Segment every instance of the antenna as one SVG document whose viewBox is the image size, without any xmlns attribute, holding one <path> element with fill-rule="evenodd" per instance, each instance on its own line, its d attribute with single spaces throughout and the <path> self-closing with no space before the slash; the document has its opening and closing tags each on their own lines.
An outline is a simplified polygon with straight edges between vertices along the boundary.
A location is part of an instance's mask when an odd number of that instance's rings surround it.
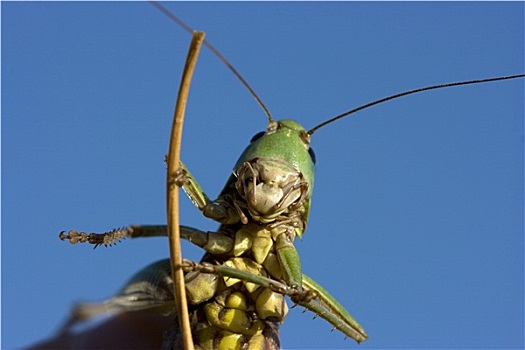
<svg viewBox="0 0 525 350">
<path fill-rule="evenodd" d="M 316 131 L 321 128 L 338 120 L 365 109 L 384 102 L 405 96 L 430 90 L 466 85 L 521 78 L 525 77 L 525 74 L 517 74 L 519 75 L 504 76 L 464 81 L 441 84 L 414 89 L 399 93 L 376 100 L 340 114 L 325 121 L 310 129 L 307 133 L 311 135 Z M 262 101 L 248 83 L 234 67 L 209 41 L 205 40 L 204 45 L 214 53 L 233 73 L 248 90 L 266 114 L 269 122 L 272 123 L 274 121 L 269 111 Z M 156 1 L 150 0 L 150 3 L 175 22 L 190 34 L 194 32 L 192 28 L 162 5 Z"/>
<path fill-rule="evenodd" d="M 480 79 L 449 83 L 442 84 L 424 87 L 406 91 L 399 93 L 383 98 L 376 100 L 366 104 L 343 113 L 327 120 L 319 124 L 307 132 L 310 136 L 319 129 L 331 123 L 348 116 L 357 112 L 381 103 L 398 98 L 405 96 L 425 91 L 444 88 L 465 85 L 497 81 L 521 78 L 525 77 L 525 74 L 515 75 Z"/>
<path fill-rule="evenodd" d="M 259 97 L 247 82 L 241 75 L 225 57 L 207 40 L 204 40 L 204 45 L 214 53 L 233 73 L 241 82 L 248 90 L 263 110 L 267 116 L 270 123 L 274 122 L 274 121 L 269 111 L 262 101 Z M 162 5 L 156 1 L 150 1 L 150 3 L 175 22 L 190 34 L 191 34 L 195 31 L 192 28 Z"/>
</svg>

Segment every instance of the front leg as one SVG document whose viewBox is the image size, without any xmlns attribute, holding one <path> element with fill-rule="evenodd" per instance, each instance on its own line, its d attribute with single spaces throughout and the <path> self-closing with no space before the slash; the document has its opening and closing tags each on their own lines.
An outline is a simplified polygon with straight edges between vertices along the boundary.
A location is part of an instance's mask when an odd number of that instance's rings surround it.
<svg viewBox="0 0 525 350">
<path fill-rule="evenodd" d="M 278 261 L 282 271 L 283 277 L 287 284 L 296 288 L 302 292 L 302 280 L 303 282 L 301 262 L 299 255 L 294 245 L 294 241 L 296 236 L 302 237 L 303 232 L 306 226 L 306 223 L 301 210 L 296 210 L 288 214 L 281 216 L 273 223 L 267 226 L 275 242 L 275 249 Z"/>
<path fill-rule="evenodd" d="M 202 211 L 205 216 L 223 224 L 234 224 L 240 221 L 247 222 L 248 220 L 235 200 L 233 191 L 235 191 L 234 183 L 236 178 L 231 174 L 225 187 L 217 199 L 212 201 L 205 193 L 184 163 L 180 162 L 180 167 L 173 177 L 173 182 L 183 189 L 186 194 L 195 206 Z"/>
<path fill-rule="evenodd" d="M 276 251 L 280 266 L 285 280 L 288 285 L 302 291 L 302 271 L 300 257 L 293 243 L 295 237 L 294 228 L 285 224 L 286 230 L 277 236 L 276 243 Z"/>
</svg>

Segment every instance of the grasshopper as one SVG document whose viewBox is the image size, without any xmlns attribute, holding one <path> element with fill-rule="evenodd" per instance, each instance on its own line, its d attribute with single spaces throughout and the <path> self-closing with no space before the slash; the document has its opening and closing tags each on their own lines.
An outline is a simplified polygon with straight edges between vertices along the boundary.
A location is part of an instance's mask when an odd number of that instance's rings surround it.
<svg viewBox="0 0 525 350">
<path fill-rule="evenodd" d="M 180 185 L 194 204 L 205 216 L 222 223 L 217 232 L 206 232 L 181 225 L 181 237 L 203 248 L 207 253 L 201 263 L 185 261 L 187 288 L 190 304 L 196 306 L 204 305 L 206 316 L 201 318 L 194 327 L 196 344 L 203 348 L 237 348 L 270 349 L 279 347 L 277 322 L 283 322 L 288 310 L 282 295 L 289 295 L 294 302 L 314 312 L 346 335 L 361 343 L 369 337 L 363 328 L 334 297 L 301 270 L 300 258 L 293 244 L 296 235 L 301 238 L 306 227 L 313 188 L 315 155 L 310 146 L 310 136 L 320 128 L 360 110 L 388 100 L 423 91 L 461 85 L 525 77 L 525 75 L 510 76 L 438 85 L 413 90 L 393 95 L 343 113 L 307 131 L 294 120 L 270 121 L 266 131 L 255 135 L 236 163 L 232 174 L 216 200 L 210 200 L 183 162 L 175 180 Z M 169 258 L 152 264 L 136 274 L 116 296 L 100 304 L 87 304 L 76 306 L 70 323 L 90 318 L 104 312 L 155 311 L 172 314 L 174 306 Z M 108 246 L 124 238 L 167 236 L 166 226 L 131 226 L 105 233 L 61 232 L 58 237 L 73 244 L 86 243 Z M 220 315 L 228 313 L 231 321 L 224 323 Z M 240 283 L 244 289 L 227 289 Z M 251 317 L 243 311 L 251 311 Z M 250 301 L 255 308 L 249 308 Z"/>
<path fill-rule="evenodd" d="M 264 287 L 268 297 L 278 299 L 271 307 L 275 311 L 271 317 L 283 322 L 286 312 L 280 295 L 291 295 L 294 300 L 324 317 L 338 329 L 358 341 L 366 340 L 366 333 L 326 291 L 302 273 L 299 257 L 293 244 L 295 236 L 301 236 L 306 228 L 313 186 L 313 157 L 309 147 L 310 135 L 325 123 L 321 124 L 308 132 L 296 122 L 287 120 L 276 122 L 270 120 L 266 133 L 256 135 L 237 163 L 224 189 L 216 200 L 212 201 L 206 196 L 187 168 L 183 164 L 177 181 L 200 210 L 207 216 L 221 223 L 221 227 L 214 234 L 187 227 L 182 227 L 186 239 L 196 242 L 214 258 L 205 258 L 205 264 L 187 263 L 188 275 L 195 277 L 197 288 L 189 291 L 195 293 L 204 286 L 225 282 L 227 288 L 242 281 L 243 287 L 252 294 L 257 285 Z M 169 289 L 169 279 L 161 273 L 166 272 L 165 260 L 149 266 L 138 274 L 127 284 L 122 293 L 109 301 L 118 311 L 129 311 L 140 309 L 159 309 L 164 312 L 170 312 L 169 292 L 165 299 L 161 294 L 143 304 L 135 303 L 128 295 L 145 292 L 144 288 L 132 289 L 148 281 L 155 292 Z M 66 235 L 62 233 L 60 237 L 73 243 L 87 241 L 94 244 L 109 244 L 121 238 L 160 235 L 166 234 L 163 227 L 138 226 L 113 231 L 106 234 L 81 234 L 71 231 Z M 252 269 L 237 264 L 238 260 L 224 260 L 233 254 L 236 258 L 246 254 L 263 266 L 264 270 L 258 266 Z M 194 306 L 206 302 L 222 287 L 218 286 L 205 295 L 192 295 Z M 90 312 L 97 314 L 96 307 L 80 307 L 77 311 L 82 319 L 90 317 Z M 261 318 L 273 311 L 263 308 L 257 312 Z M 256 347 L 260 344 L 257 339 L 247 341 L 250 346 Z M 222 325 L 226 331 L 235 333 L 241 330 Z M 296 159 L 297 154 L 288 150 L 305 148 Z M 226 299 L 220 301 L 221 311 L 230 301 Z M 271 278 L 256 276 L 266 270 Z M 276 152 L 274 145 L 282 143 L 280 149 L 283 153 Z M 258 336 L 258 330 L 248 328 L 248 332 Z M 227 342 L 226 336 L 220 336 L 218 343 Z M 345 113 L 327 122 L 331 122 L 350 114 Z M 271 256 L 265 249 L 273 249 Z M 313 291 L 316 295 L 308 295 L 307 291 Z M 265 246 L 262 251 L 254 246 Z M 328 305 L 327 309 L 315 309 L 323 306 Z M 253 301 L 257 304 L 260 294 Z M 223 267 L 234 267 L 231 271 Z M 217 278 L 218 273 L 224 281 Z"/>
<path fill-rule="evenodd" d="M 289 120 L 270 121 L 267 131 L 254 136 L 250 144 L 239 158 L 230 177 L 218 198 L 212 202 L 204 192 L 183 163 L 177 180 L 195 205 L 208 217 L 222 223 L 218 232 L 210 233 L 187 227 L 181 227 L 182 237 L 202 247 L 211 257 L 204 257 L 205 266 L 187 265 L 199 272 L 209 271 L 223 276 L 226 289 L 236 285 L 241 277 L 244 281 L 244 293 L 254 294 L 259 284 L 267 288 L 257 293 L 250 303 L 255 304 L 260 323 L 251 319 L 249 327 L 224 325 L 214 318 L 215 312 L 209 311 L 210 305 L 217 306 L 214 302 L 207 304 L 207 321 L 218 328 L 252 338 L 235 340 L 254 348 L 260 348 L 262 335 L 266 328 L 274 330 L 275 324 L 264 325 L 264 320 L 269 318 L 282 322 L 287 314 L 287 307 L 282 298 L 283 294 L 291 295 L 294 302 L 304 306 L 330 322 L 336 328 L 359 342 L 367 338 L 366 332 L 335 299 L 312 279 L 302 274 L 299 256 L 293 244 L 296 235 L 301 237 L 306 227 L 313 185 L 315 156 L 309 146 L 310 134 L 297 122 Z M 169 266 L 165 261 L 161 261 L 138 273 L 117 296 L 101 305 L 79 306 L 74 312 L 73 320 L 87 319 L 103 310 L 128 311 L 150 309 L 174 310 L 168 287 Z M 72 230 L 67 233 L 61 232 L 60 238 L 74 243 L 85 242 L 108 245 L 122 238 L 166 235 L 166 228 L 162 226 L 133 226 L 103 234 L 84 234 Z M 189 274 L 187 290 L 191 305 L 199 305 L 211 299 L 222 289 L 216 276 Z M 230 341 L 227 334 L 209 336 L 207 328 L 196 336 L 196 343 L 205 348 L 225 347 Z M 145 284 L 163 292 L 137 290 L 137 286 Z M 265 280 L 256 275 L 262 275 L 274 278 Z M 153 294 L 164 296 L 153 298 L 149 296 Z M 219 305 L 224 307 L 228 302 L 222 301 Z M 285 284 L 277 283 L 284 279 Z M 240 319 L 249 318 L 243 315 Z"/>
</svg>

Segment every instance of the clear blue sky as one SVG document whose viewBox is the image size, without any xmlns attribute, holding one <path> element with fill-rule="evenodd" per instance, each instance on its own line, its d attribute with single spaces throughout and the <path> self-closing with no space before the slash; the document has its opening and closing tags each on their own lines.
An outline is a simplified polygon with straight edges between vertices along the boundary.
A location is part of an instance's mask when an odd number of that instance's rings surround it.
<svg viewBox="0 0 525 350">
<path fill-rule="evenodd" d="M 317 157 L 316 183 L 309 225 L 302 242 L 297 243 L 305 271 L 332 292 L 364 326 L 371 337 L 358 348 L 520 348 L 524 347 L 523 128 L 524 81 L 519 80 L 434 91 L 386 103 L 319 130 L 312 140 Z M 75 301 L 101 299 L 114 293 L 130 275 L 152 261 L 169 256 L 166 239 L 128 240 L 113 248 L 92 250 L 89 246 L 72 246 L 57 239 L 61 230 L 103 231 L 127 224 L 165 223 L 165 167 L 162 160 L 167 150 L 172 111 L 190 36 L 148 3 L 3 3 L 2 8 L 2 347 L 20 348 L 54 333 Z M 307 128 L 353 107 L 403 90 L 440 83 L 524 72 L 524 3 L 344 3 L 169 3 L 169 8 L 197 29 L 207 31 L 207 36 L 247 79 L 276 117 L 301 120 Z M 211 197 L 221 190 L 240 152 L 254 134 L 267 126 L 264 114 L 234 77 L 206 50 L 200 57 L 190 96 L 183 140 L 183 158 Z M 281 329 L 284 348 L 352 348 L 358 346 L 321 320 L 293 309 Z M 212 231 L 217 225 L 201 216 L 188 200 L 183 200 L 181 222 Z M 202 252 L 184 244 L 184 256 L 198 261 Z"/>
</svg>

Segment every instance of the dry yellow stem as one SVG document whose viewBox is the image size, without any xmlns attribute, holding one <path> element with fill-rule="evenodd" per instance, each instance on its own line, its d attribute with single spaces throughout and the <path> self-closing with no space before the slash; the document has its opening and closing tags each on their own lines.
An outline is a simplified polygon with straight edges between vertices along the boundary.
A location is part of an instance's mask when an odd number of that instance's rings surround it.
<svg viewBox="0 0 525 350">
<path fill-rule="evenodd" d="M 180 159 L 180 153 L 182 134 L 184 115 L 193 73 L 199 52 L 205 36 L 204 32 L 194 32 L 187 57 L 176 103 L 170 141 L 169 151 L 167 159 L 168 166 L 167 175 L 167 201 L 168 233 L 173 279 L 175 282 L 175 297 L 179 322 L 179 326 L 183 339 L 185 350 L 194 350 L 191 332 L 191 327 L 189 321 L 183 270 L 180 267 L 182 260 L 180 244 L 179 219 L 179 206 L 178 187 L 173 181 L 173 176 L 179 167 Z"/>
</svg>

